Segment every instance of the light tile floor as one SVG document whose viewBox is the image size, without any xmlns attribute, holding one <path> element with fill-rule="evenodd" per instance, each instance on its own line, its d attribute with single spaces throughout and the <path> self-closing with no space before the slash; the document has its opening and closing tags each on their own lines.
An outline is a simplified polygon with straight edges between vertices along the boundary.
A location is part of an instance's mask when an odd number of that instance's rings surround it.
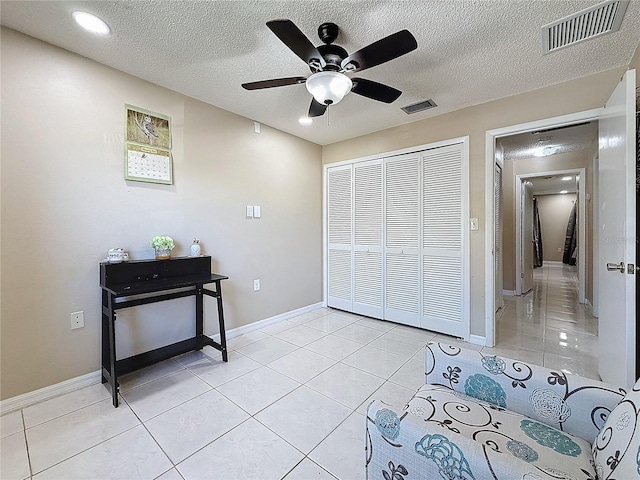
<svg viewBox="0 0 640 480">
<path fill-rule="evenodd" d="M 113 409 L 107 389 L 102 385 L 92 386 L 1 417 L 0 479 L 93 479 L 141 478 L 169 480 L 213 478 L 297 480 L 324 479 L 360 480 L 364 478 L 364 435 L 366 406 L 374 397 L 401 408 L 424 380 L 423 344 L 433 339 L 457 344 L 452 337 L 323 308 L 230 340 L 230 363 L 222 363 L 219 352 L 208 347 L 122 377 L 120 408 Z M 596 377 L 596 322 L 577 301 L 575 268 L 553 266 L 535 270 L 534 290 L 523 297 L 507 297 L 505 307 L 498 312 L 497 347 L 485 351 Z M 465 344 L 468 348 L 483 349 L 479 346 Z"/>
</svg>

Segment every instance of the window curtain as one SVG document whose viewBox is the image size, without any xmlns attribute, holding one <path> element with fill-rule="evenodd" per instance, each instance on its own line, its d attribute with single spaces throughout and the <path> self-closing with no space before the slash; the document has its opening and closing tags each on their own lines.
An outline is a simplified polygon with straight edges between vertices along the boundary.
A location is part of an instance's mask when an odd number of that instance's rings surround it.
<svg viewBox="0 0 640 480">
<path fill-rule="evenodd" d="M 537 198 L 533 198 L 533 231 L 534 253 L 534 268 L 543 267 L 543 251 L 542 238 L 540 216 L 539 218 L 538 202 Z"/>
<path fill-rule="evenodd" d="M 567 225 L 563 257 L 563 264 L 576 265 L 577 251 L 577 219 L 576 204 L 575 201 Z"/>
</svg>

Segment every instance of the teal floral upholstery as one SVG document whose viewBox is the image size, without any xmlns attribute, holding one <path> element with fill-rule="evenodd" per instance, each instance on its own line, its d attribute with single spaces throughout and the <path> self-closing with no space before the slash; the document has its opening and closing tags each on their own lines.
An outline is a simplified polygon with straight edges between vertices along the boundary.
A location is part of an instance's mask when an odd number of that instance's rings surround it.
<svg viewBox="0 0 640 480">
<path fill-rule="evenodd" d="M 616 388 L 601 382 L 574 375 L 568 375 L 561 371 L 528 364 L 520 361 L 495 356 L 444 344 L 430 343 L 425 350 L 425 384 L 442 385 L 451 389 L 521 414 L 532 419 L 591 442 L 602 428 L 609 413 L 622 399 L 625 394 L 624 389 Z"/>
<path fill-rule="evenodd" d="M 640 478 L 640 426 L 639 422 L 640 404 L 640 381 L 638 381 L 632 389 L 612 412 L 607 419 L 604 426 L 593 443 L 593 455 L 596 471 L 599 479 L 629 479 Z"/>
<path fill-rule="evenodd" d="M 431 342 L 425 349 L 425 372 L 427 381 L 400 411 L 376 400 L 368 407 L 366 462 L 368 479 L 398 480 L 425 479 L 509 479 L 622 480 L 640 478 L 640 429 L 637 424 L 640 413 L 640 382 L 625 396 L 624 390 L 581 377 L 509 359 Z"/>
</svg>

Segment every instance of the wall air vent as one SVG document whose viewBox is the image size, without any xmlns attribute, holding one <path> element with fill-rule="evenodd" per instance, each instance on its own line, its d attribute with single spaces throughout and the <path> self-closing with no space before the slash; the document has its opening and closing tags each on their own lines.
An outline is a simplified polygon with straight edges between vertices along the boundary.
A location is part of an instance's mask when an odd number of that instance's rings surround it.
<svg viewBox="0 0 640 480">
<path fill-rule="evenodd" d="M 431 99 L 419 102 L 402 107 L 401 108 L 404 112 L 408 114 L 412 114 L 432 108 L 437 107 L 437 104 Z"/>
<path fill-rule="evenodd" d="M 543 55 L 574 44 L 608 33 L 614 32 L 619 29 L 630 0 L 609 0 L 548 24 L 542 27 L 543 47 Z"/>
</svg>

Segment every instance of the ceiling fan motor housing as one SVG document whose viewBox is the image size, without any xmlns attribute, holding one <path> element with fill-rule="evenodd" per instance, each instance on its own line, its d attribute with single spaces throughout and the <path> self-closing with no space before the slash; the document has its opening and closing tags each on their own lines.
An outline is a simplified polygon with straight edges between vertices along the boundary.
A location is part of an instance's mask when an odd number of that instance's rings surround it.
<svg viewBox="0 0 640 480">
<path fill-rule="evenodd" d="M 318 52 L 321 54 L 327 64 L 324 68 L 325 71 L 341 71 L 341 63 L 348 55 L 345 49 L 337 45 L 331 44 L 325 44 L 317 47 Z"/>
</svg>

